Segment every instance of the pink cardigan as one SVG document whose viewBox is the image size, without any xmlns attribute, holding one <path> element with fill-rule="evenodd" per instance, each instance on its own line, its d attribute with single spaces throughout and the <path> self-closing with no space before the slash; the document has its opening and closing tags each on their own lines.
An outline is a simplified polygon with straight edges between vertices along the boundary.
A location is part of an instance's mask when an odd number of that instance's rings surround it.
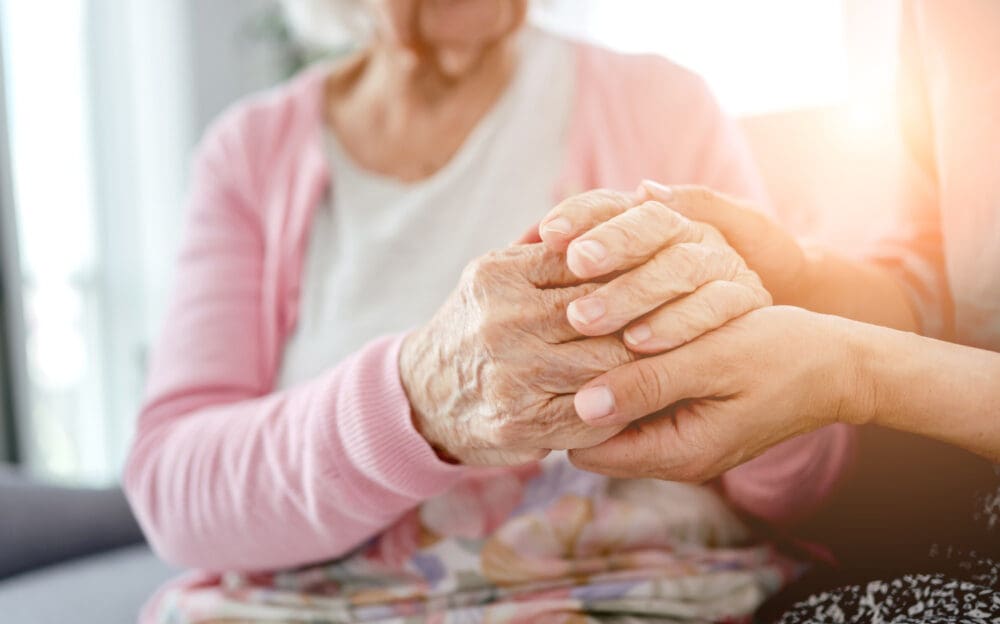
<svg viewBox="0 0 1000 624">
<path fill-rule="evenodd" d="M 209 130 L 199 149 L 175 297 L 151 367 L 146 399 L 124 477 L 127 494 L 154 549 L 168 561 L 209 571 L 277 569 L 340 556 L 386 528 L 404 512 L 452 487 L 470 469 L 441 463 L 412 426 L 410 411 L 397 374 L 397 355 L 402 336 L 379 337 L 320 376 L 286 391 L 273 391 L 284 344 L 296 322 L 304 252 L 313 211 L 327 191 L 332 177 L 321 146 L 324 69 L 307 72 L 280 88 L 235 106 Z M 633 188 L 641 178 L 710 185 L 738 195 L 764 196 L 743 140 L 697 77 L 660 58 L 621 55 L 576 44 L 577 94 L 565 167 L 554 197 L 594 187 Z M 771 521 L 786 521 L 815 507 L 829 491 L 847 461 L 850 436 L 848 429 L 833 427 L 794 440 L 727 474 L 722 481 L 729 497 L 737 506 Z"/>
</svg>

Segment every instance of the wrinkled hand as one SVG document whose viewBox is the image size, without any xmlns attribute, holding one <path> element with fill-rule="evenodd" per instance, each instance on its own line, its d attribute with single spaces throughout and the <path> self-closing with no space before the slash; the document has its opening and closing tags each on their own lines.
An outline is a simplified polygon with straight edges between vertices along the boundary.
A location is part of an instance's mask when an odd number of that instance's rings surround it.
<svg viewBox="0 0 1000 624">
<path fill-rule="evenodd" d="M 565 310 L 570 301 L 592 292 L 598 286 L 582 283 L 565 269 L 565 257 L 541 245 L 517 245 L 479 258 L 467 267 L 455 291 L 427 325 L 406 337 L 400 355 L 400 376 L 412 407 L 415 426 L 441 455 L 462 463 L 481 465 L 512 465 L 540 459 L 551 449 L 581 448 L 598 444 L 621 430 L 624 425 L 596 427 L 582 423 L 573 408 L 573 394 L 583 384 L 606 371 L 635 359 L 617 337 L 584 338 L 566 321 Z"/>
<path fill-rule="evenodd" d="M 624 340 L 637 353 L 657 353 L 676 347 L 772 301 L 758 277 L 713 226 L 693 221 L 657 201 L 643 199 L 642 195 L 600 190 L 574 196 L 554 208 L 540 223 L 539 235 L 552 250 L 566 251 L 568 268 L 583 280 L 621 273 L 593 292 L 572 302 L 567 309 L 568 320 L 580 333 L 592 336 L 610 334 L 625 327 Z M 683 197 L 685 190 L 676 190 L 674 198 Z"/>
<path fill-rule="evenodd" d="M 749 267 L 757 273 L 777 304 L 795 303 L 800 296 L 808 265 L 806 252 L 797 240 L 780 225 L 749 202 L 701 187 L 691 186 L 668 187 L 651 181 L 644 181 L 640 189 L 640 197 L 658 201 L 692 220 L 709 224 L 718 230 L 741 256 Z"/>
<path fill-rule="evenodd" d="M 580 468 L 617 477 L 652 477 L 677 481 L 704 482 L 760 454 L 781 441 L 838 421 L 857 422 L 861 416 L 851 413 L 857 397 L 868 393 L 858 386 L 858 359 L 850 345 L 851 321 L 788 307 L 769 307 L 754 311 L 670 352 L 632 362 L 607 373 L 587 384 L 580 394 L 595 393 L 609 409 L 580 414 L 588 423 L 603 428 L 635 423 L 603 444 L 570 452 L 571 461 Z"/>
</svg>

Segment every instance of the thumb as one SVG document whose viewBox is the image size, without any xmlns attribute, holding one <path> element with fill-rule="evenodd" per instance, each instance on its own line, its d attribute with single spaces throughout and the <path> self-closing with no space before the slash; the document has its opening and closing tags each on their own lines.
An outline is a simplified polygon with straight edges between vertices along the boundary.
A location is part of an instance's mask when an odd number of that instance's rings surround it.
<svg viewBox="0 0 1000 624">
<path fill-rule="evenodd" d="M 720 360 L 710 341 L 697 340 L 671 351 L 652 357 L 640 359 L 613 369 L 594 379 L 579 390 L 574 399 L 575 408 L 581 419 L 594 426 L 621 425 L 640 419 L 684 400 L 713 397 L 720 382 L 719 372 L 712 364 Z"/>
<path fill-rule="evenodd" d="M 687 410 L 680 413 L 666 414 L 627 428 L 615 436 L 596 446 L 570 450 L 569 459 L 578 468 L 618 478 L 655 478 L 679 482 L 700 483 L 710 480 L 725 471 L 737 453 L 739 437 L 733 427 L 719 426 L 718 407 L 711 405 L 705 405 L 696 410 Z"/>
</svg>

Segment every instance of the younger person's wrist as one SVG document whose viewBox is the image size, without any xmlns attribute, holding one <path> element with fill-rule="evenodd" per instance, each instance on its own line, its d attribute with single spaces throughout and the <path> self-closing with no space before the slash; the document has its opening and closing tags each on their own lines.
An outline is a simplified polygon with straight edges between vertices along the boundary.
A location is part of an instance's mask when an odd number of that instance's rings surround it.
<svg viewBox="0 0 1000 624">
<path fill-rule="evenodd" d="M 853 425 L 870 424 L 877 418 L 880 404 L 884 402 L 884 389 L 879 371 L 884 369 L 882 364 L 884 343 L 877 335 L 882 331 L 887 331 L 881 328 L 845 319 L 837 318 L 839 327 L 836 331 L 835 342 L 841 345 L 844 364 L 839 376 L 837 421 Z"/>
</svg>

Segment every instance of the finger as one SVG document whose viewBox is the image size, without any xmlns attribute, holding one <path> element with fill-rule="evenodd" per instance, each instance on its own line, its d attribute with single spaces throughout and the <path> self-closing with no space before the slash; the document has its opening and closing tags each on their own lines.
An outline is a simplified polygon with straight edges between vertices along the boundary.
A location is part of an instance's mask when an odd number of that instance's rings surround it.
<svg viewBox="0 0 1000 624">
<path fill-rule="evenodd" d="M 529 244 L 508 247 L 495 253 L 503 260 L 515 262 L 520 272 L 530 284 L 538 288 L 551 288 L 578 285 L 583 281 L 572 273 L 566 265 L 565 254 L 554 250 L 543 244 Z"/>
<path fill-rule="evenodd" d="M 681 243 L 662 250 L 649 261 L 601 286 L 592 294 L 572 302 L 567 309 L 567 317 L 574 328 L 584 335 L 602 335 L 617 331 L 632 321 L 670 301 L 694 291 L 710 281 L 731 279 L 745 269 L 741 260 L 731 249 L 694 243 Z"/>
<path fill-rule="evenodd" d="M 670 426 L 669 417 L 664 417 L 660 422 L 639 428 L 629 427 L 599 445 L 573 450 L 569 453 L 570 462 L 578 468 L 607 475 L 616 478 L 654 478 L 654 468 L 661 468 L 673 459 L 667 452 L 665 429 Z"/>
<path fill-rule="evenodd" d="M 580 388 L 611 369 L 630 363 L 638 357 L 615 336 L 603 336 L 596 338 L 588 338 L 548 347 L 535 358 L 530 375 L 536 388 L 550 394 L 571 396 Z"/>
<path fill-rule="evenodd" d="M 557 344 L 577 340 L 584 337 L 570 322 L 566 314 L 567 307 L 572 301 L 591 294 L 599 288 L 601 284 L 589 283 L 571 287 L 540 289 L 528 295 L 538 300 L 529 305 L 523 306 L 521 327 L 525 332 L 536 336 L 550 344 Z"/>
<path fill-rule="evenodd" d="M 572 395 L 555 396 L 544 409 L 540 410 L 538 417 L 532 424 L 531 440 L 538 445 L 549 449 L 558 450 L 593 447 L 613 437 L 622 430 L 623 425 L 611 425 L 603 427 L 594 427 L 582 422 L 575 414 Z"/>
<path fill-rule="evenodd" d="M 645 197 L 659 201 L 692 220 L 709 224 L 718 229 L 735 249 L 750 249 L 761 237 L 760 233 L 768 219 L 760 210 L 751 203 L 700 186 L 676 186 L 670 187 L 647 180 L 642 182 L 641 189 L 645 190 Z"/>
<path fill-rule="evenodd" d="M 551 210 L 542 220 L 539 226 L 540 237 L 552 250 L 565 251 L 568 244 L 578 235 L 634 206 L 637 199 L 637 194 L 601 189 L 579 194 L 566 199 Z"/>
<path fill-rule="evenodd" d="M 629 326 L 622 336 L 629 348 L 638 353 L 649 354 L 658 353 L 676 348 L 749 312 L 772 303 L 770 294 L 764 289 L 755 273 L 748 270 L 739 274 L 732 280 L 718 280 L 709 282 L 687 296 L 664 305 Z"/>
<path fill-rule="evenodd" d="M 610 370 L 583 386 L 575 395 L 574 403 L 577 413 L 583 421 L 598 426 L 628 423 L 657 412 L 683 400 L 706 398 L 724 394 L 726 371 L 719 363 L 725 361 L 725 353 L 707 338 L 659 355 L 640 359 Z"/>
<path fill-rule="evenodd" d="M 699 227 L 687 218 L 656 201 L 647 201 L 597 225 L 571 242 L 567 250 L 567 263 L 572 272 L 580 278 L 587 278 L 632 268 L 646 261 L 662 249 L 681 242 L 701 242 L 702 236 Z"/>
<path fill-rule="evenodd" d="M 741 432 L 720 427 L 712 405 L 700 406 L 697 412 L 683 409 L 627 428 L 615 436 L 596 446 L 570 451 L 570 461 L 579 468 L 619 478 L 653 478 L 684 482 L 700 483 L 715 477 L 742 460 L 739 442 Z"/>
<path fill-rule="evenodd" d="M 542 460 L 550 453 L 550 449 L 489 448 L 466 450 L 460 459 L 461 463 L 470 466 L 516 466 L 536 462 Z"/>
<path fill-rule="evenodd" d="M 576 285 L 582 281 L 570 272 L 566 265 L 564 254 L 552 250 L 542 244 L 511 245 L 502 249 L 495 250 L 476 258 L 468 264 L 465 270 L 465 278 L 471 282 L 489 283 L 505 276 L 512 277 L 520 276 L 532 286 L 543 288 Z"/>
</svg>

